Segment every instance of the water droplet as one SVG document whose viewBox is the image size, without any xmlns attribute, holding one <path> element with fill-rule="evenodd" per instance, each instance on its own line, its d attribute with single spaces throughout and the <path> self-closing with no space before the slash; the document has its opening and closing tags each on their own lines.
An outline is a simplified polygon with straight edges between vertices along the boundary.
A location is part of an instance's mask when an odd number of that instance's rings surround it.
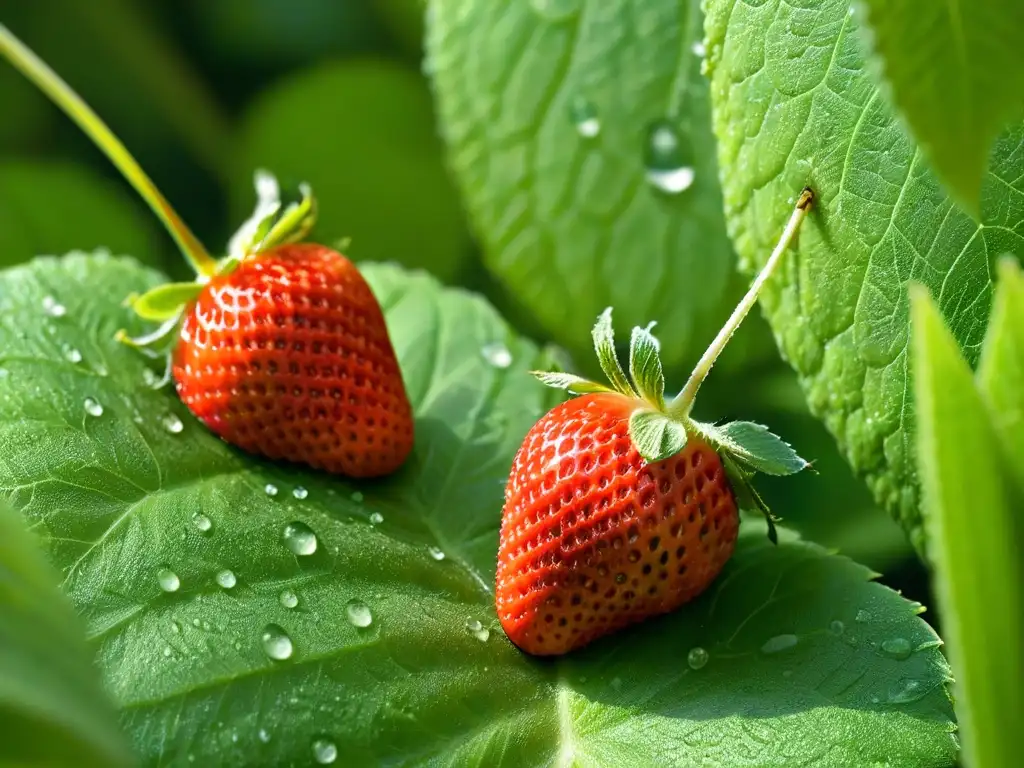
<svg viewBox="0 0 1024 768">
<path fill-rule="evenodd" d="M 269 732 L 264 728 L 260 728 L 258 732 L 258 737 L 259 741 L 265 744 L 270 742 L 271 736 Z"/>
<path fill-rule="evenodd" d="M 579 135 L 585 139 L 595 138 L 600 133 L 601 125 L 596 109 L 593 104 L 583 97 L 577 96 L 571 101 L 569 110 L 571 119 Z"/>
<path fill-rule="evenodd" d="M 703 58 L 706 54 L 706 48 L 705 44 L 703 40 L 699 40 L 694 42 L 691 48 L 692 53 L 698 57 Z"/>
<path fill-rule="evenodd" d="M 63 317 L 66 313 L 66 307 L 55 300 L 54 297 L 48 295 L 43 298 L 42 303 L 43 307 L 47 314 L 53 317 Z"/>
<path fill-rule="evenodd" d="M 787 650 L 792 648 L 798 644 L 799 638 L 793 634 L 781 634 L 771 638 L 761 646 L 761 651 L 766 654 L 771 654 Z"/>
<path fill-rule="evenodd" d="M 902 704 L 911 703 L 924 697 L 928 691 L 928 687 L 924 685 L 921 681 L 913 679 L 905 679 L 900 681 L 890 689 L 888 699 L 889 703 L 898 704 Z"/>
<path fill-rule="evenodd" d="M 231 589 L 235 587 L 237 582 L 236 575 L 229 569 L 224 569 L 216 574 L 216 580 L 219 586 L 225 589 Z"/>
<path fill-rule="evenodd" d="M 76 364 L 82 362 L 82 354 L 78 349 L 64 344 L 63 350 L 63 354 L 66 360 L 71 363 Z"/>
<path fill-rule="evenodd" d="M 857 612 L 855 616 L 855 621 L 859 623 L 865 623 L 871 620 L 872 617 L 870 613 L 862 609 Z"/>
<path fill-rule="evenodd" d="M 913 649 L 910 642 L 904 638 L 900 637 L 884 640 L 881 645 L 883 653 L 897 660 L 903 660 L 908 658 L 911 654 Z"/>
<path fill-rule="evenodd" d="M 9 370 L 5 368 L 1 367 L 0 368 L 0 379 L 7 378 L 10 374 Z"/>
<path fill-rule="evenodd" d="M 337 758 L 338 751 L 334 742 L 326 738 L 319 738 L 313 741 L 312 747 L 314 758 L 318 764 L 333 764 Z"/>
<path fill-rule="evenodd" d="M 845 630 L 845 626 L 843 622 L 839 620 L 833 620 L 829 626 L 829 631 L 834 635 L 838 636 L 843 634 Z"/>
<path fill-rule="evenodd" d="M 370 626 L 373 621 L 372 613 L 368 605 L 360 599 L 351 599 L 346 606 L 346 613 L 349 623 L 353 626 L 359 628 L 365 628 Z"/>
<path fill-rule="evenodd" d="M 358 491 L 352 493 L 350 497 L 353 502 L 360 503 L 364 502 L 364 494 Z"/>
<path fill-rule="evenodd" d="M 160 568 L 157 572 L 157 577 L 160 588 L 164 591 L 170 593 L 176 592 L 180 587 L 180 580 L 177 574 L 167 566 Z"/>
<path fill-rule="evenodd" d="M 687 662 L 691 669 L 698 670 L 706 666 L 709 660 L 709 654 L 703 647 L 697 646 L 689 650 L 687 657 Z"/>
<path fill-rule="evenodd" d="M 610 682 L 611 687 L 616 691 L 621 690 L 622 684 L 622 678 L 615 676 Z"/>
<path fill-rule="evenodd" d="M 369 517 L 369 522 L 373 525 L 378 525 L 383 523 L 384 519 L 383 515 L 378 512 L 372 512 Z"/>
<path fill-rule="evenodd" d="M 316 552 L 318 543 L 316 535 L 312 529 L 304 523 L 299 521 L 294 521 L 285 526 L 282 536 L 283 541 L 290 551 L 299 556 L 309 556 Z"/>
<path fill-rule="evenodd" d="M 280 661 L 287 660 L 292 656 L 294 649 L 292 641 L 288 634 L 281 626 L 271 623 L 264 628 L 261 638 L 264 651 L 269 658 Z"/>
<path fill-rule="evenodd" d="M 298 597 L 296 593 L 289 589 L 284 589 L 279 596 L 279 603 L 284 607 L 288 609 L 293 609 L 297 607 L 298 603 Z"/>
<path fill-rule="evenodd" d="M 192 522 L 195 528 L 201 532 L 206 533 L 211 531 L 212 527 L 212 521 L 209 517 L 202 513 L 197 513 L 192 517 Z"/>
<path fill-rule="evenodd" d="M 470 618 L 466 620 L 465 626 L 466 630 L 478 640 L 482 642 L 487 642 L 490 635 L 489 629 L 482 624 L 478 619 Z"/>
<path fill-rule="evenodd" d="M 172 621 L 171 626 L 172 632 L 175 634 L 181 634 L 181 627 L 180 623 L 176 621 Z"/>
<path fill-rule="evenodd" d="M 86 397 L 83 404 L 87 414 L 94 417 L 98 417 L 103 414 L 104 410 L 102 405 L 92 397 Z"/>
<path fill-rule="evenodd" d="M 495 367 L 503 369 L 507 368 L 512 365 L 513 359 L 512 354 L 504 344 L 500 342 L 495 342 L 485 345 L 481 350 L 481 354 L 488 363 Z"/>
<path fill-rule="evenodd" d="M 197 628 L 201 627 L 201 623 L 199 619 L 193 619 L 192 621 L 192 625 Z"/>
<path fill-rule="evenodd" d="M 172 434 L 178 434 L 183 431 L 184 425 L 181 419 L 175 413 L 167 413 L 161 417 L 160 421 L 163 428 L 168 432 Z"/>
<path fill-rule="evenodd" d="M 169 658 L 173 653 L 173 649 L 169 646 L 165 646 L 163 650 L 163 655 L 165 658 Z"/>
<path fill-rule="evenodd" d="M 695 175 L 692 167 L 687 163 L 681 139 L 675 129 L 666 121 L 659 121 L 649 128 L 645 155 L 646 177 L 649 183 L 663 192 L 670 194 L 678 194 L 689 188 L 693 183 Z"/>
<path fill-rule="evenodd" d="M 302 486 L 297 486 L 293 489 L 292 493 L 294 497 L 299 500 L 305 500 L 308 496 L 308 490 Z"/>
<path fill-rule="evenodd" d="M 274 497 L 278 495 L 278 489 L 276 485 L 269 483 L 267 483 L 264 488 L 264 490 L 267 496 Z"/>
<path fill-rule="evenodd" d="M 436 546 L 431 545 L 428 548 L 429 553 L 433 559 L 437 561 L 441 561 L 445 559 L 446 555 L 441 549 Z"/>
</svg>

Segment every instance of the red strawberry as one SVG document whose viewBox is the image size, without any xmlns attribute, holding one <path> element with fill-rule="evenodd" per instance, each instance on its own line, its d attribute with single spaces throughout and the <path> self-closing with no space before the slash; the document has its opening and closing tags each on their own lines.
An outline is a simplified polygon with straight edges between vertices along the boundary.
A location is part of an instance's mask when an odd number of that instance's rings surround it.
<svg viewBox="0 0 1024 768">
<path fill-rule="evenodd" d="M 735 498 L 718 455 L 708 442 L 692 438 L 681 452 L 662 462 L 647 464 L 629 437 L 629 417 L 643 402 L 617 394 L 590 394 L 564 403 L 543 416 L 527 435 L 512 467 L 501 529 L 496 596 L 499 619 L 512 642 L 532 654 L 561 654 L 624 626 L 675 609 L 703 591 L 731 556 L 738 532 L 739 517 Z"/>
<path fill-rule="evenodd" d="M 562 373 L 537 373 L 544 383 L 583 395 L 553 408 L 530 429 L 515 459 L 507 486 L 501 526 L 496 578 L 496 606 L 499 619 L 510 640 L 526 652 L 541 655 L 563 654 L 623 627 L 675 609 L 704 592 L 732 555 L 739 526 L 738 501 L 760 509 L 768 518 L 770 538 L 776 540 L 772 517 L 749 481 L 755 471 L 785 476 L 808 466 L 787 444 L 760 425 L 742 421 L 718 425 L 699 423 L 689 416 L 699 387 L 725 345 L 753 304 L 810 206 L 813 194 L 805 189 L 775 252 L 701 360 L 681 393 L 666 403 L 658 342 L 647 327 L 632 330 L 628 378 L 616 356 L 609 308 L 594 327 L 595 349 L 610 386 Z"/>
<path fill-rule="evenodd" d="M 355 478 L 387 475 L 402 465 L 413 445 L 413 416 L 380 306 L 363 277 L 347 258 L 321 245 L 283 245 L 242 262 L 233 272 L 211 279 L 185 313 L 174 358 L 173 373 L 179 395 L 191 411 L 216 434 L 241 449 L 276 459 L 287 459 Z"/>
</svg>

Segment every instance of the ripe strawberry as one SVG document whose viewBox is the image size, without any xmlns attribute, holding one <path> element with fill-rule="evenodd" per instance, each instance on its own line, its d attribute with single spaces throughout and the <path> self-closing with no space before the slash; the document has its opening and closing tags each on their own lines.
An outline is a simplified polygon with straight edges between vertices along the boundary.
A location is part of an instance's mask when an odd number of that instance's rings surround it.
<svg viewBox="0 0 1024 768">
<path fill-rule="evenodd" d="M 712 446 L 699 438 L 690 439 L 683 450 L 664 461 L 648 464 L 629 438 L 629 418 L 644 403 L 616 393 L 586 395 L 559 405 L 540 419 L 527 435 L 512 467 L 501 530 L 496 595 L 499 618 L 512 642 L 532 654 L 561 654 L 624 626 L 675 609 L 703 591 L 731 556 L 738 532 L 738 507 L 720 458 Z"/>
<path fill-rule="evenodd" d="M 185 312 L 172 365 L 178 394 L 194 415 L 224 440 L 244 450 L 271 458 L 303 462 L 313 467 L 353 477 L 388 475 L 402 465 L 413 445 L 413 416 L 380 306 L 363 277 L 347 258 L 321 245 L 284 245 L 242 261 L 234 271 L 210 280 Z"/>
<path fill-rule="evenodd" d="M 755 471 L 785 476 L 808 466 L 792 448 L 762 426 L 745 421 L 718 425 L 697 422 L 689 416 L 699 387 L 778 262 L 812 201 L 811 191 L 805 190 L 776 250 L 749 291 L 702 358 L 681 393 L 666 404 L 658 342 L 647 327 L 632 330 L 629 378 L 616 358 L 610 308 L 603 313 L 593 330 L 595 349 L 610 386 L 562 373 L 536 373 L 542 382 L 583 396 L 554 407 L 529 430 L 516 456 L 506 488 L 496 574 L 496 609 L 508 638 L 525 652 L 540 655 L 560 655 L 626 626 L 675 609 L 702 593 L 731 557 L 738 534 L 740 503 L 755 507 L 766 515 L 770 539 L 775 540 L 774 519 L 749 482 Z"/>
</svg>

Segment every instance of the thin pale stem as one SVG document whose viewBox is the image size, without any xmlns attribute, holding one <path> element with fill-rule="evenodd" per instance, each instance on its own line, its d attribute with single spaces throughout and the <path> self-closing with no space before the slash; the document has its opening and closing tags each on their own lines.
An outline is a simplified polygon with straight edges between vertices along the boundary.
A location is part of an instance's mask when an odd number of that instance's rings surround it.
<svg viewBox="0 0 1024 768">
<path fill-rule="evenodd" d="M 109 128 L 63 79 L 10 32 L 4 25 L 0 23 L 0 53 L 38 87 L 80 127 L 106 155 L 149 205 L 174 239 L 185 257 L 200 276 L 216 275 L 217 263 L 173 209 L 148 176 Z"/>
<path fill-rule="evenodd" d="M 698 362 L 684 388 L 668 406 L 668 412 L 680 416 L 688 416 L 692 408 L 700 387 L 731 338 L 756 302 L 765 283 L 772 275 L 786 250 L 790 245 L 813 201 L 813 191 L 809 188 L 805 188 L 800 195 L 793 212 L 774 250 L 748 291 Z"/>
</svg>

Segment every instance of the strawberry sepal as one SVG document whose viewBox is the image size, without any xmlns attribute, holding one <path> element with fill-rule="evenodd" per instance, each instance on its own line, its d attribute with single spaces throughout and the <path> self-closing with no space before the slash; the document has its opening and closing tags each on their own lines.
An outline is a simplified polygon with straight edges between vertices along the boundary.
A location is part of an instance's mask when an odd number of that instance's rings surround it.
<svg viewBox="0 0 1024 768">
<path fill-rule="evenodd" d="M 640 455 L 649 463 L 657 463 L 668 459 L 682 451 L 686 445 L 688 436 L 684 424 L 659 411 L 638 409 L 629 418 L 629 432 L 630 438 Z"/>
</svg>

